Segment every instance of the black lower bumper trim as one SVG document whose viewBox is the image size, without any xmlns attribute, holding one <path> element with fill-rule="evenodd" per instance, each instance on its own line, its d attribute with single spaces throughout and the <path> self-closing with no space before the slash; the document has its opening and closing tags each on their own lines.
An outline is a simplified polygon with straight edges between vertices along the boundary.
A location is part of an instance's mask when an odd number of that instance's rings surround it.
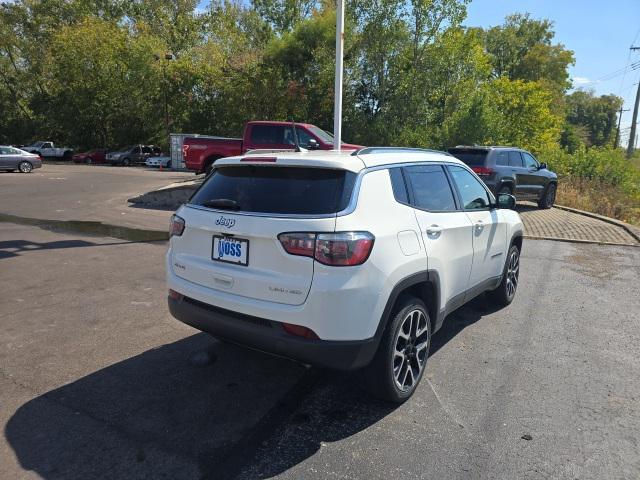
<svg viewBox="0 0 640 480">
<path fill-rule="evenodd" d="M 246 315 L 213 306 L 184 296 L 181 300 L 168 298 L 169 310 L 175 318 L 186 324 L 224 340 L 268 353 L 289 358 L 304 363 L 316 366 L 340 370 L 353 370 L 366 366 L 372 359 L 377 349 L 378 341 L 374 338 L 361 341 L 333 341 L 308 339 L 294 336 L 287 333 L 279 322 Z"/>
</svg>

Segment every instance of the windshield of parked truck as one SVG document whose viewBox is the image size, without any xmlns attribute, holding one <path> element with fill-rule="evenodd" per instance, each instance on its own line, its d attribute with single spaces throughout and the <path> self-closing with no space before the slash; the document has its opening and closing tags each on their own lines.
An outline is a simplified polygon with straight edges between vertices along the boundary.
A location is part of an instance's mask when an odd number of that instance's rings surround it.
<svg viewBox="0 0 640 480">
<path fill-rule="evenodd" d="M 333 143 L 333 135 L 315 126 L 310 126 L 309 125 L 308 130 L 321 140 L 326 143 L 331 144 Z"/>
</svg>

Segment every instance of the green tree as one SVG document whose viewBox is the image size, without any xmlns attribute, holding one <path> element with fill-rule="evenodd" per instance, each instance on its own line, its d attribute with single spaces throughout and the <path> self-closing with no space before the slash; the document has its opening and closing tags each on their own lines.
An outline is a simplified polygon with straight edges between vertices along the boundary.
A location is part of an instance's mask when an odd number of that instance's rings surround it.
<svg viewBox="0 0 640 480">
<path fill-rule="evenodd" d="M 505 76 L 513 80 L 539 81 L 545 80 L 564 91 L 571 86 L 569 78 L 568 67 L 575 62 L 573 52 L 566 49 L 562 44 L 551 44 L 554 37 L 553 23 L 548 20 L 532 20 L 529 14 L 515 14 L 507 17 L 503 25 L 493 27 L 487 30 L 485 36 L 486 51 L 491 55 L 495 77 Z"/>
<path fill-rule="evenodd" d="M 624 103 L 622 99 L 614 95 L 595 96 L 593 91 L 577 90 L 566 97 L 567 131 L 583 132 L 579 137 L 586 146 L 613 146 L 616 134 L 618 111 Z M 569 138 L 563 139 L 563 146 L 570 146 Z"/>
</svg>

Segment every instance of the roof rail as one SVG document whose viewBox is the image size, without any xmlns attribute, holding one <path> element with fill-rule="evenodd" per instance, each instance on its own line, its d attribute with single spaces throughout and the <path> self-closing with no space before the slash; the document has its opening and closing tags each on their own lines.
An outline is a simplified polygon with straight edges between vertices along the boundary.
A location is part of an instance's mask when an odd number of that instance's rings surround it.
<svg viewBox="0 0 640 480">
<path fill-rule="evenodd" d="M 441 154 L 450 155 L 449 153 L 442 151 L 431 149 L 416 148 L 406 147 L 366 147 L 359 150 L 354 151 L 351 155 L 361 155 L 383 153 L 400 153 L 404 152 L 427 153 L 437 153 Z"/>
</svg>

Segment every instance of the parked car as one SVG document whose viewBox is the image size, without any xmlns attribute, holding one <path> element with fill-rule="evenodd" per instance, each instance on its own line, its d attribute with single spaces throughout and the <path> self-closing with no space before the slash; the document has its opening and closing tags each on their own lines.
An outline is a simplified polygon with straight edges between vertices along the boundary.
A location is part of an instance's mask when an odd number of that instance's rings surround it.
<svg viewBox="0 0 640 480">
<path fill-rule="evenodd" d="M 396 148 L 368 148 L 356 152 L 295 152 L 245 155 L 219 160 L 205 182 L 171 219 L 170 246 L 166 259 L 169 310 L 176 319 L 222 339 L 317 366 L 346 370 L 363 369 L 364 382 L 373 394 L 388 401 L 403 402 L 412 395 L 424 372 L 431 339 L 448 314 L 485 291 L 494 305 L 507 306 L 514 298 L 518 284 L 523 227 L 512 196 L 504 193 L 496 199 L 484 184 L 464 163 L 445 153 Z"/>
<path fill-rule="evenodd" d="M 74 154 L 72 158 L 74 163 L 99 164 L 105 163 L 106 159 L 106 149 L 93 149 L 86 152 L 78 153 Z"/>
<path fill-rule="evenodd" d="M 129 146 L 114 152 L 110 152 L 106 154 L 106 162 L 112 165 L 117 165 L 128 166 L 136 164 L 144 164 L 147 158 L 151 156 L 157 156 L 161 155 L 161 149 L 152 145 L 142 145 L 138 144 L 138 145 Z"/>
<path fill-rule="evenodd" d="M 39 141 L 30 145 L 20 148 L 26 152 L 38 154 L 43 158 L 55 158 L 67 160 L 71 160 L 73 151 L 70 147 L 55 147 L 54 143 L 49 141 Z"/>
<path fill-rule="evenodd" d="M 506 193 L 512 194 L 519 200 L 531 200 L 537 202 L 539 207 L 547 209 L 552 207 L 555 201 L 558 180 L 556 174 L 548 169 L 546 163 L 539 163 L 532 154 L 524 150 L 514 147 L 505 147 L 491 146 L 487 147 L 475 146 L 458 146 L 447 150 L 450 154 L 461 160 L 473 169 L 476 174 L 482 179 L 495 195 Z"/>
<path fill-rule="evenodd" d="M 0 146 L 0 170 L 13 171 L 18 170 L 22 173 L 30 173 L 35 168 L 41 168 L 42 164 L 42 160 L 38 154 L 30 153 L 20 149 L 9 146 Z"/>
<path fill-rule="evenodd" d="M 148 158 L 145 163 L 147 167 L 154 167 L 171 168 L 172 165 L 171 161 L 171 157 L 167 156 L 154 156 Z"/>
<path fill-rule="evenodd" d="M 245 124 L 243 138 L 231 138 L 204 136 L 188 137 L 183 140 L 183 152 L 186 168 L 197 173 L 209 173 L 214 162 L 220 158 L 239 155 L 253 149 L 296 149 L 296 143 L 292 122 L 264 121 L 252 121 Z M 333 135 L 313 125 L 304 123 L 295 123 L 295 130 L 297 134 L 299 147 L 311 150 L 333 150 Z M 363 147 L 358 145 L 343 143 L 341 148 L 345 150 L 356 150 Z"/>
</svg>

